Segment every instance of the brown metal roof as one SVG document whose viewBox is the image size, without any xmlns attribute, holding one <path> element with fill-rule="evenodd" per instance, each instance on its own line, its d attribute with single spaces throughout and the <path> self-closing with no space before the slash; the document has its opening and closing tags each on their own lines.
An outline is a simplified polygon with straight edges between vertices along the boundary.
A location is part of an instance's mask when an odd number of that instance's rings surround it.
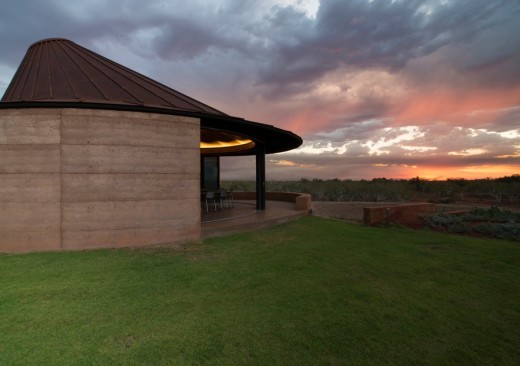
<svg viewBox="0 0 520 366">
<path fill-rule="evenodd" d="M 35 43 L 29 48 L 17 72 L 2 99 L 4 102 L 27 101 L 63 101 L 89 103 L 105 103 L 123 105 L 131 105 L 150 106 L 195 112 L 225 115 L 224 113 L 112 61 L 69 40 L 63 39 L 47 39 Z"/>
<path fill-rule="evenodd" d="M 40 40 L 30 47 L 0 102 L 0 108 L 90 108 L 135 111 L 192 116 L 200 118 L 201 128 L 235 133 L 252 139 L 257 143 L 264 145 L 266 154 L 286 151 L 296 148 L 302 144 L 302 139 L 294 133 L 268 125 L 231 116 L 112 61 L 69 40 L 58 38 Z M 254 154 L 254 149 L 235 155 Z"/>
</svg>

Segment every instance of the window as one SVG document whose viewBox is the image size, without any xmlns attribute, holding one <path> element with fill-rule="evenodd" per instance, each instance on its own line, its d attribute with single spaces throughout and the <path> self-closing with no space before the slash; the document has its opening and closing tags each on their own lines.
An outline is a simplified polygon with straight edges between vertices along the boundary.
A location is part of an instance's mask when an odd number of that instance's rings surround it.
<svg viewBox="0 0 520 366">
<path fill-rule="evenodd" d="M 218 156 L 201 156 L 201 188 L 211 191 L 218 190 L 220 181 L 220 162 Z"/>
</svg>

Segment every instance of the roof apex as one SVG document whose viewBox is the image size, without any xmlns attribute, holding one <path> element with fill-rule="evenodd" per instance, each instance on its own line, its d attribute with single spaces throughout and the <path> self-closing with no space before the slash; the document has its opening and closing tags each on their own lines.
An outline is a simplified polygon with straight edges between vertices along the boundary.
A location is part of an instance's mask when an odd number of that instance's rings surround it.
<svg viewBox="0 0 520 366">
<path fill-rule="evenodd" d="M 39 44 L 42 43 L 56 41 L 66 41 L 71 42 L 71 41 L 65 38 L 57 37 L 52 37 L 44 39 L 35 42 L 28 47 L 30 48 Z"/>
<path fill-rule="evenodd" d="M 89 103 L 119 105 L 144 106 L 167 109 L 184 112 L 226 116 L 226 114 L 205 104 L 85 48 L 67 39 L 61 38 L 48 38 L 33 43 L 29 48 L 1 101 L 6 102 L 54 102 Z"/>
</svg>

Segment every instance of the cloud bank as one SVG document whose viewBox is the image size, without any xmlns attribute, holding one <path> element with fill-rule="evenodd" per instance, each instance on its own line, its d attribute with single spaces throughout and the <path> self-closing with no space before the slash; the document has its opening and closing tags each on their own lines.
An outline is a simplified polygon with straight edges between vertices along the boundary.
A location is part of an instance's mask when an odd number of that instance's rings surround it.
<svg viewBox="0 0 520 366">
<path fill-rule="evenodd" d="M 497 176 L 518 173 L 520 168 L 520 3 L 515 0 L 423 0 L 349 0 L 189 1 L 120 1 L 116 3 L 101 1 L 20 1 L 4 3 L 0 17 L 0 94 L 4 91 L 29 45 L 38 40 L 49 37 L 65 37 L 230 114 L 288 129 L 303 136 L 306 143 L 297 151 L 270 156 L 267 175 L 272 179 L 298 179 L 302 177 L 344 178 L 403 177 Z M 254 173 L 244 169 L 242 159 L 225 160 L 225 177 L 246 177 Z"/>
</svg>

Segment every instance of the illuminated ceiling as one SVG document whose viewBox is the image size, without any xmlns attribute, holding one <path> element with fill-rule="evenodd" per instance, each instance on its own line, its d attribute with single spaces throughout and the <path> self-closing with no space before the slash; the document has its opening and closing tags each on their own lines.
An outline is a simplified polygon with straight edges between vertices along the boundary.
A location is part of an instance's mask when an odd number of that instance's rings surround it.
<svg viewBox="0 0 520 366">
<path fill-rule="evenodd" d="M 205 129 L 201 129 L 201 135 L 200 148 L 202 154 L 213 154 L 217 155 L 243 153 L 254 149 L 255 143 L 250 139 L 246 137 L 231 133 L 217 130 Z"/>
</svg>

